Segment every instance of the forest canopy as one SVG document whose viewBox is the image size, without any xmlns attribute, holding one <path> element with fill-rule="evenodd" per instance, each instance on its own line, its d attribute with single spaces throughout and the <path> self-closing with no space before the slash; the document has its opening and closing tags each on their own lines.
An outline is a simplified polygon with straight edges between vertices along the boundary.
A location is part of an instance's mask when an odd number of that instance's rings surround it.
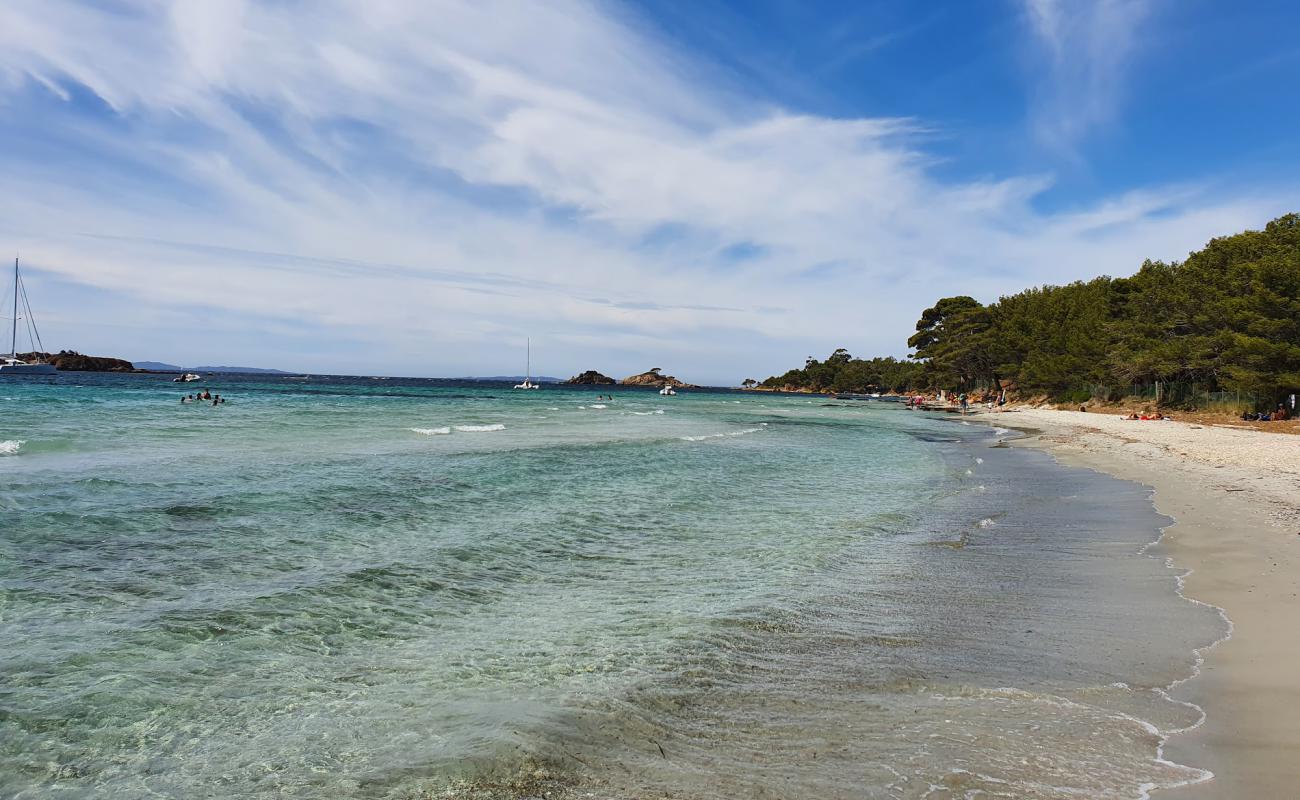
<svg viewBox="0 0 1300 800">
<path fill-rule="evenodd" d="M 821 362 L 810 357 L 803 367 L 763 381 L 763 388 L 847 392 L 990 388 L 1011 385 L 1023 394 L 1061 396 L 1102 386 L 1119 395 L 1133 385 L 1167 382 L 1196 384 L 1208 391 L 1237 391 L 1269 399 L 1300 389 L 1300 214 L 1288 214 L 1268 223 L 1264 229 L 1214 239 L 1182 262 L 1145 261 L 1135 275 L 1030 288 L 986 306 L 968 296 L 945 297 L 923 311 L 907 344 L 912 353 L 907 360 L 887 358 L 858 359 L 842 348 Z"/>
</svg>

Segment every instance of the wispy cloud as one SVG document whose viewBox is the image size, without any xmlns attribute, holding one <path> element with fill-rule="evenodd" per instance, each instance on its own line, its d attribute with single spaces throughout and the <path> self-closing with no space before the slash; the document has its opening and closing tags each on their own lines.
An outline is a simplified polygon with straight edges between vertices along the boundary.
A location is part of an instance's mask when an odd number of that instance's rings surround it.
<svg viewBox="0 0 1300 800">
<path fill-rule="evenodd" d="M 1277 197 L 1209 196 L 1193 187 L 1153 188 L 1073 211 L 1045 215 L 1034 206 L 1050 175 L 1013 175 L 957 182 L 936 178 L 920 120 L 815 117 L 755 101 L 707 82 L 708 71 L 603 4 L 580 2 L 158 2 L 90 6 L 59 0 L 14 0 L 0 7 L 0 99 L 56 137 L 52 142 L 0 116 L 6 191 L 0 195 L 0 232 L 32 256 L 35 276 L 93 287 L 140 317 L 230 319 L 294 339 L 275 355 L 301 368 L 454 374 L 503 371 L 528 333 L 557 372 L 669 362 L 675 374 L 702 380 L 760 376 L 842 343 L 858 351 L 897 352 L 919 309 L 947 290 L 989 297 L 1027 284 L 1132 269 L 1143 256 L 1176 257 L 1212 234 L 1259 222 L 1279 209 Z M 185 328 L 163 341 L 127 329 L 105 337 L 54 296 L 65 345 L 164 360 L 235 360 L 228 339 Z M 1078 29 L 1097 50 L 1126 12 L 1109 6 L 1084 22 L 1043 4 L 1042 41 L 1060 43 L 1059 73 L 1096 93 L 1097 120 L 1118 66 L 1077 66 L 1065 52 Z M 301 347 L 303 330 L 319 338 L 318 348 Z"/>
<path fill-rule="evenodd" d="M 1094 2 L 1069 2 L 1065 0 L 1022 0 L 1037 52 L 1031 62 L 1036 94 L 1033 111 L 1038 133 L 1048 144 L 1066 151 L 1090 132 L 1115 120 L 1125 98 L 1129 72 L 1143 44 L 1150 45 L 1154 37 L 1145 25 L 1152 16 L 1153 0 L 1098 0 Z"/>
</svg>

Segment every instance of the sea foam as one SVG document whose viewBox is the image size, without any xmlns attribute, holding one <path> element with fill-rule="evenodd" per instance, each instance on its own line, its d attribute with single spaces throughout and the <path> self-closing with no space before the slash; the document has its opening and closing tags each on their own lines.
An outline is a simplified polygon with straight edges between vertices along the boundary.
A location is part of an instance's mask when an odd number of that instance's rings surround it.
<svg viewBox="0 0 1300 800">
<path fill-rule="evenodd" d="M 419 434 L 431 436 L 432 435 L 446 435 L 451 433 L 451 427 L 439 427 L 437 428 L 410 428 L 411 431 Z"/>
<path fill-rule="evenodd" d="M 684 436 L 679 438 L 684 441 L 696 442 L 713 439 L 736 437 L 752 433 L 760 432 L 762 428 L 750 428 L 731 432 L 692 436 Z"/>
<path fill-rule="evenodd" d="M 454 430 L 461 432 L 488 432 L 505 430 L 505 424 L 490 424 L 486 425 L 462 425 L 454 426 Z"/>
<path fill-rule="evenodd" d="M 0 442 L 0 455 L 16 455 L 19 451 L 24 442 L 23 440 L 4 440 Z"/>
</svg>

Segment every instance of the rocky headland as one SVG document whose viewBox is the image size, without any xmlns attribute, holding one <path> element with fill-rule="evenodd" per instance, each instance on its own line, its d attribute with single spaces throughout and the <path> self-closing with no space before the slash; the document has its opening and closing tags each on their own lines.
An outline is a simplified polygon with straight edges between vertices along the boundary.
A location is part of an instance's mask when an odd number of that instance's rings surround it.
<svg viewBox="0 0 1300 800">
<path fill-rule="evenodd" d="M 132 372 L 137 371 L 131 362 L 115 358 L 90 356 L 67 350 L 54 354 L 37 352 L 19 353 L 18 358 L 24 361 L 43 361 L 54 366 L 57 370 L 64 371 L 117 372 Z"/>
</svg>

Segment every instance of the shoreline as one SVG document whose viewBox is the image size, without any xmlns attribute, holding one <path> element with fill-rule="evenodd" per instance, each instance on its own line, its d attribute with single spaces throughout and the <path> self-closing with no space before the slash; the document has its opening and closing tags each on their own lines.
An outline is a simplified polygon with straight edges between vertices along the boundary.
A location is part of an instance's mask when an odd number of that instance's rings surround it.
<svg viewBox="0 0 1300 800">
<path fill-rule="evenodd" d="M 1170 698 L 1199 707 L 1205 716 L 1197 725 L 1167 732 L 1157 757 L 1212 772 L 1214 778 L 1159 793 L 1173 798 L 1280 797 L 1293 793 L 1300 770 L 1291 760 L 1300 749 L 1300 682 L 1293 677 L 1300 658 L 1300 637 L 1288 634 L 1300 612 L 1300 489 L 1300 440 L 1290 434 L 1207 427 L 1170 421 L 1138 422 L 1088 412 L 1020 409 L 1011 420 L 1000 414 L 980 414 L 977 421 L 1026 433 L 1011 444 L 1045 451 L 1065 465 L 1083 467 L 1150 487 L 1154 509 L 1174 519 L 1157 540 L 1175 571 L 1179 594 L 1189 601 L 1218 608 L 1229 626 L 1226 636 L 1194 651 L 1190 676 L 1167 687 Z"/>
</svg>

